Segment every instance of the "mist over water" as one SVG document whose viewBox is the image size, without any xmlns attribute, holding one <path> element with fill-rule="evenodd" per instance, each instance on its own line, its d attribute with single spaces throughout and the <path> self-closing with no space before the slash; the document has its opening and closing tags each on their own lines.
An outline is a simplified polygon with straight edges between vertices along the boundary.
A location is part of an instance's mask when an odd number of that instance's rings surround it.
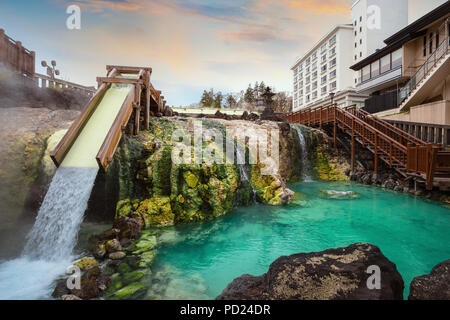
<svg viewBox="0 0 450 320">
<path fill-rule="evenodd" d="M 54 281 L 59 276 L 63 275 L 73 260 L 73 250 L 77 242 L 78 234 L 96 177 L 99 168 L 82 168 L 60 167 L 53 178 L 48 191 L 40 208 L 34 225 L 27 237 L 27 242 L 21 257 L 0 264 L 0 299 L 37 299 L 46 298 L 50 296 Z"/>
</svg>

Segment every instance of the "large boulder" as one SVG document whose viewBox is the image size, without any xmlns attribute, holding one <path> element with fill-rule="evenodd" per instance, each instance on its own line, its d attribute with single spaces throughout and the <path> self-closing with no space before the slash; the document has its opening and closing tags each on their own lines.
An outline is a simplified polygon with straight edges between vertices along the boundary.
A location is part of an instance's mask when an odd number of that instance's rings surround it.
<svg viewBox="0 0 450 320">
<path fill-rule="evenodd" d="M 244 275 L 233 280 L 216 299 L 223 300 L 238 300 L 242 299 L 259 300 L 399 300 L 403 299 L 404 282 L 394 263 L 390 262 L 381 252 L 379 248 L 373 245 L 364 243 L 357 243 L 344 248 L 330 249 L 315 253 L 303 253 L 281 257 L 272 263 L 267 273 L 259 277 Z M 378 266 L 380 270 L 380 289 L 369 289 L 368 282 L 372 285 L 372 274 L 367 272 L 370 266 Z"/>
<path fill-rule="evenodd" d="M 450 259 L 445 261 L 437 265 L 432 269 L 430 274 L 421 276 L 414 278 L 410 285 L 410 293 L 408 299 L 411 300 L 450 300 Z"/>
</svg>

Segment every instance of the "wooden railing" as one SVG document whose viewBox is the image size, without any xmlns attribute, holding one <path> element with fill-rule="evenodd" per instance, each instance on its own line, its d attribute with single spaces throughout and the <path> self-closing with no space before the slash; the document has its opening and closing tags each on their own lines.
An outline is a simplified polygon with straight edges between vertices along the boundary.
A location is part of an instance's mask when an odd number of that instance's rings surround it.
<svg viewBox="0 0 450 320">
<path fill-rule="evenodd" d="M 450 155 L 442 150 L 442 146 L 428 144 L 380 119 L 371 116 L 367 113 L 354 107 L 340 108 L 335 105 L 317 107 L 313 109 L 308 108 L 287 114 L 283 117 L 292 123 L 300 123 L 312 127 L 332 124 L 334 143 L 336 145 L 337 128 L 351 136 L 351 160 L 352 170 L 354 169 L 355 153 L 355 140 L 359 141 L 364 147 L 374 153 L 374 171 L 378 172 L 378 159 L 380 159 L 397 172 L 406 177 L 409 172 L 424 173 L 427 189 L 433 189 L 433 179 L 436 173 L 450 173 Z"/>
<path fill-rule="evenodd" d="M 52 78 L 46 75 L 35 73 L 34 78 L 36 80 L 37 84 L 40 88 L 66 89 L 77 91 L 84 95 L 89 96 L 93 96 L 96 91 L 95 87 L 88 87 L 67 81 L 59 79 Z"/>
<path fill-rule="evenodd" d="M 35 72 L 35 52 L 28 50 L 22 46 L 21 42 L 14 40 L 6 35 L 3 29 L 0 29 L 0 63 L 1 63 L 10 69 L 12 69 L 29 78 L 33 79 Z"/>
</svg>

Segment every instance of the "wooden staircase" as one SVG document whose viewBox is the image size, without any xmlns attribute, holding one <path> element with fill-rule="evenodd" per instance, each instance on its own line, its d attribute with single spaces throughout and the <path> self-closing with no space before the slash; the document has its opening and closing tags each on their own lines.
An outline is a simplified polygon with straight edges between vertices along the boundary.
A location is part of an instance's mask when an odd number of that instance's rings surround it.
<svg viewBox="0 0 450 320">
<path fill-rule="evenodd" d="M 355 161 L 355 141 L 374 154 L 374 172 L 378 173 L 379 161 L 383 162 L 404 177 L 413 177 L 416 181 L 425 183 L 427 189 L 431 190 L 434 186 L 441 187 L 450 187 L 450 152 L 444 150 L 441 145 L 433 145 L 425 142 L 396 127 L 353 106 L 345 108 L 340 108 L 334 105 L 312 108 L 308 108 L 284 115 L 285 119 L 292 123 L 298 123 L 312 127 L 332 127 L 334 143 L 336 147 L 337 130 L 351 137 L 351 163 L 353 172 Z"/>
</svg>

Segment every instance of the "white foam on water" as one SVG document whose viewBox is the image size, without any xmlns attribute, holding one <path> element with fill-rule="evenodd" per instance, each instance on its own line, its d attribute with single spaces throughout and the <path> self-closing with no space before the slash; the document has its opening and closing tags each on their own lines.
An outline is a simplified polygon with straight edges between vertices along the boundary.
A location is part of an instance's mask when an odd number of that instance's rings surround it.
<svg viewBox="0 0 450 320">
<path fill-rule="evenodd" d="M 72 254 L 77 241 L 78 234 L 95 180 L 99 168 L 80 168 L 60 167 L 53 178 L 48 191 L 40 208 L 34 225 L 27 237 L 27 242 L 21 257 L 0 264 L 0 299 L 38 299 L 49 298 L 54 284 L 54 280 L 63 275 L 74 259 Z"/>
<path fill-rule="evenodd" d="M 27 300 L 48 299 L 51 295 L 54 285 L 54 280 L 65 273 L 67 267 L 71 264 L 71 260 L 49 261 L 31 259 L 27 257 L 22 257 L 0 264 L 0 300 Z"/>
</svg>

